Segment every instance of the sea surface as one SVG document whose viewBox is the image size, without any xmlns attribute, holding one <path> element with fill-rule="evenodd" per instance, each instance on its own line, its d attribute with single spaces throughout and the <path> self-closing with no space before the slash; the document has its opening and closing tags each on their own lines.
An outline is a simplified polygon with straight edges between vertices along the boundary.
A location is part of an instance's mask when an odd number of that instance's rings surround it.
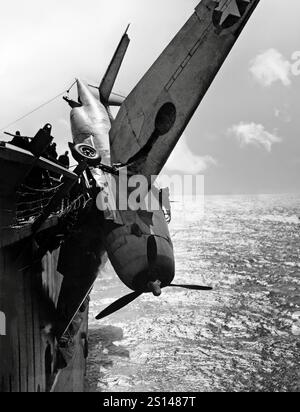
<svg viewBox="0 0 300 412">
<path fill-rule="evenodd" d="M 99 322 L 94 319 L 95 315 L 110 303 L 128 292 L 108 264 L 97 280 L 91 297 L 90 324 L 90 355 L 88 365 L 88 390 L 107 392 L 164 391 L 201 392 L 224 391 L 300 391 L 300 208 L 300 195 L 206 197 L 204 214 L 199 204 L 190 201 L 173 203 L 173 218 L 170 228 L 174 243 L 176 260 L 176 282 L 214 286 L 213 292 L 200 292 L 169 288 L 164 290 L 160 298 L 144 295 L 122 311 Z"/>
</svg>

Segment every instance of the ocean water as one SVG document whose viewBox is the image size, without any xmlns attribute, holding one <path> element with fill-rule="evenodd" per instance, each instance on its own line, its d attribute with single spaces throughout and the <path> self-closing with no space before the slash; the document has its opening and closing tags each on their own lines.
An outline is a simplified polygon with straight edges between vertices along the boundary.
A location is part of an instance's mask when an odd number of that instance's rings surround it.
<svg viewBox="0 0 300 412">
<path fill-rule="evenodd" d="M 185 203 L 185 214 L 180 203 L 173 203 L 173 220 L 170 228 L 174 243 L 176 259 L 176 282 L 209 285 L 214 287 L 213 292 L 200 292 L 169 288 L 164 290 L 160 298 L 144 295 L 122 311 L 99 322 L 94 319 L 95 315 L 114 300 L 126 294 L 128 290 L 118 279 L 109 264 L 98 278 L 93 291 L 90 314 L 90 354 L 87 374 L 88 390 L 109 392 L 198 391 L 206 392 L 219 391 L 287 391 L 299 392 L 300 388 L 300 232 L 300 195 L 207 197 L 205 201 L 205 213 L 201 214 L 201 208 L 190 202 Z"/>
</svg>

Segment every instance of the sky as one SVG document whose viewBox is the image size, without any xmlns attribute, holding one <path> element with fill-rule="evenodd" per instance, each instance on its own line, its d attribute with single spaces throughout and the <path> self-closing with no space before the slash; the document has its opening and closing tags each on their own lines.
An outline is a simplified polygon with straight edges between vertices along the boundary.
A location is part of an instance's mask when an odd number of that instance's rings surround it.
<svg viewBox="0 0 300 412">
<path fill-rule="evenodd" d="M 205 193 L 215 194 L 280 193 L 299 192 L 300 144 L 299 134 L 300 128 L 299 104 L 300 76 L 300 0 L 262 0 L 197 111 L 169 160 L 165 171 L 183 174 L 205 174 Z M 67 89 L 77 76 L 93 84 L 98 84 L 127 25 L 131 23 L 129 31 L 131 43 L 114 91 L 127 95 L 193 12 L 198 0 L 79 0 L 12 0 L 1 5 L 0 29 L 0 128 L 12 132 L 20 130 L 25 134 L 31 136 L 48 121 L 53 125 L 53 135 L 58 143 L 59 151 L 64 151 L 71 136 L 69 121 L 69 108 L 60 98 L 23 120 L 9 127 L 7 125 Z M 8 140 L 2 133 L 0 139 Z"/>
</svg>

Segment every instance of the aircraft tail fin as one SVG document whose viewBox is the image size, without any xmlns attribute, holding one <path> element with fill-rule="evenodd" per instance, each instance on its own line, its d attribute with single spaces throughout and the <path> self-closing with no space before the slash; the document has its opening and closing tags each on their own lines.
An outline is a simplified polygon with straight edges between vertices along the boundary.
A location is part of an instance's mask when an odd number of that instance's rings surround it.
<svg viewBox="0 0 300 412">
<path fill-rule="evenodd" d="M 127 33 L 130 25 L 129 24 L 118 46 L 109 66 L 99 87 L 100 98 L 102 102 L 108 104 L 110 96 L 123 61 L 129 45 L 130 39 Z"/>
</svg>

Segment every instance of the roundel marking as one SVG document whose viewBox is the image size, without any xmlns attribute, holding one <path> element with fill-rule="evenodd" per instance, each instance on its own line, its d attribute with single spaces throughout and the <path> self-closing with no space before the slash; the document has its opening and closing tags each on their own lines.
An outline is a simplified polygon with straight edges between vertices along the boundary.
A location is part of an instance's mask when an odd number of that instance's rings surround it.
<svg viewBox="0 0 300 412">
<path fill-rule="evenodd" d="M 229 28 L 236 24 L 244 15 L 251 0 L 216 0 L 217 5 L 215 7 L 213 14 L 213 22 L 216 27 L 224 29 Z"/>
<path fill-rule="evenodd" d="M 155 123 L 155 128 L 157 132 L 158 132 L 160 136 L 167 134 L 171 129 L 175 123 L 177 117 L 177 113 L 176 108 L 174 104 L 170 102 L 168 102 L 163 105 L 159 110 L 156 116 Z"/>
</svg>

